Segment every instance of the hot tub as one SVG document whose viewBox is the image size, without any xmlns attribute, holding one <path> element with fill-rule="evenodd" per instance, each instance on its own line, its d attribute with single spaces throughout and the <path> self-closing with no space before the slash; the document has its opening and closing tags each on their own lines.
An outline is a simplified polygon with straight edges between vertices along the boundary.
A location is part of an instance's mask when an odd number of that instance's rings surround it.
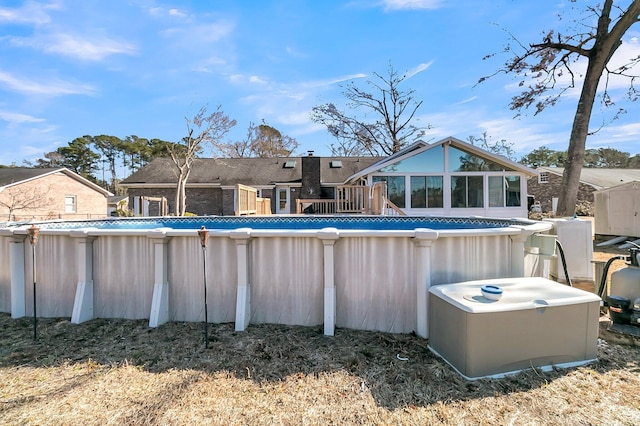
<svg viewBox="0 0 640 426">
<path fill-rule="evenodd" d="M 430 290 L 429 307 L 429 347 L 466 378 L 471 380 L 486 377 L 500 377 L 533 367 L 548 369 L 552 367 L 570 367 L 596 361 L 600 298 L 594 294 L 539 277 L 471 281 L 433 286 Z M 502 297 L 496 301 L 483 298 L 480 288 L 484 285 L 500 286 L 503 291 Z"/>
</svg>

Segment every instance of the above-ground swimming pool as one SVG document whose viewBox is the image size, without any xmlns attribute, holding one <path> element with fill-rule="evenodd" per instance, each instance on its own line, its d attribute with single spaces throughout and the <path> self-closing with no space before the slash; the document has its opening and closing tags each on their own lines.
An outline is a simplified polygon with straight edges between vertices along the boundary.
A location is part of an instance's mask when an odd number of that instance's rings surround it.
<svg viewBox="0 0 640 426">
<path fill-rule="evenodd" d="M 37 315 L 45 317 L 70 317 L 75 324 L 94 318 L 148 319 L 152 327 L 168 321 L 204 321 L 204 284 L 206 276 L 208 315 L 209 322 L 235 322 L 237 330 L 244 330 L 249 323 L 271 323 L 314 326 L 324 324 L 325 334 L 333 334 L 335 327 L 428 335 L 428 291 L 431 285 L 453 282 L 524 276 L 525 243 L 532 234 L 549 230 L 551 223 L 520 220 L 478 218 L 333 216 L 329 217 L 291 216 L 256 217 L 123 218 L 95 221 L 39 222 L 40 236 L 34 249 L 27 235 L 30 224 L 14 224 L 0 229 L 0 311 L 19 317 L 33 314 L 32 282 L 37 281 Z M 202 247 L 198 232 L 202 225 L 209 231 L 206 249 Z M 37 265 L 35 281 L 33 275 L 33 257 Z"/>
<path fill-rule="evenodd" d="M 41 222 L 38 226 L 42 229 L 67 229 L 94 228 L 102 230 L 148 229 L 167 228 L 178 230 L 196 230 L 205 225 L 206 229 L 229 230 L 240 228 L 248 228 L 262 230 L 319 230 L 325 228 L 334 228 L 342 230 L 413 230 L 417 228 L 426 228 L 436 230 L 460 230 L 505 228 L 514 225 L 529 226 L 532 222 L 515 219 L 494 219 L 475 217 L 421 217 L 399 216 L 245 216 L 241 217 L 229 216 L 206 216 L 202 217 L 172 217 L 136 218 L 120 218 L 89 221 L 63 221 Z"/>
</svg>

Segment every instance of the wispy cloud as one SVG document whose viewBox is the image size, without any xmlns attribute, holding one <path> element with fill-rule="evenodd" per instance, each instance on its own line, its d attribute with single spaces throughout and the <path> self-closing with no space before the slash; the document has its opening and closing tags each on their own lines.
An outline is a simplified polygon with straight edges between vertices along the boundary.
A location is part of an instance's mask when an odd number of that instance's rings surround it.
<svg viewBox="0 0 640 426">
<path fill-rule="evenodd" d="M 210 24 L 176 26 L 160 31 L 160 35 L 183 46 L 191 46 L 196 47 L 200 46 L 204 43 L 210 43 L 219 41 L 231 34 L 235 27 L 235 22 L 224 20 L 219 20 Z"/>
<path fill-rule="evenodd" d="M 392 10 L 419 10 L 436 9 L 442 7 L 444 1 L 440 0 L 383 0 L 382 4 L 387 11 Z"/>
<path fill-rule="evenodd" d="M 88 61 L 100 61 L 111 55 L 118 54 L 123 54 L 132 55 L 136 53 L 136 49 L 131 43 L 102 36 L 93 37 L 93 39 L 68 33 L 50 33 L 28 38 L 22 37 L 14 37 L 8 40 L 14 47 L 29 47 L 41 50 L 47 53 L 60 55 Z"/>
<path fill-rule="evenodd" d="M 3 86 L 9 90 L 20 93 L 32 95 L 56 96 L 71 95 L 93 95 L 96 90 L 92 86 L 84 84 L 78 84 L 67 81 L 56 79 L 52 79 L 45 81 L 38 82 L 27 78 L 19 78 L 5 72 L 0 71 L 0 86 Z"/>
<path fill-rule="evenodd" d="M 30 123 L 44 122 L 45 120 L 41 118 L 37 118 L 30 115 L 12 112 L 0 111 L 0 120 L 2 120 L 13 124 Z"/>
<path fill-rule="evenodd" d="M 414 76 L 424 71 L 430 67 L 433 63 L 433 61 L 431 61 L 427 63 L 422 63 L 412 69 L 408 70 L 405 74 L 405 79 L 409 79 Z"/>
<path fill-rule="evenodd" d="M 302 52 L 301 52 L 290 46 L 287 46 L 285 49 L 286 53 L 290 56 L 297 58 L 304 58 L 308 57 L 308 55 Z"/>
<path fill-rule="evenodd" d="M 51 19 L 48 13 L 48 10 L 60 9 L 59 2 L 55 1 L 44 3 L 32 1 L 27 1 L 20 7 L 16 8 L 0 7 L 0 23 L 4 22 L 16 24 L 40 25 L 49 23 Z"/>
<path fill-rule="evenodd" d="M 478 97 L 476 96 L 472 96 L 472 97 L 465 99 L 457 103 L 457 105 L 460 105 L 468 103 L 475 101 Z"/>
<path fill-rule="evenodd" d="M 323 80 L 317 80 L 306 82 L 301 84 L 301 86 L 306 87 L 321 87 L 330 86 L 352 80 L 364 78 L 368 77 L 368 75 L 364 73 L 357 73 L 355 74 L 350 74 L 342 76 L 339 76 Z"/>
<path fill-rule="evenodd" d="M 168 13 L 170 16 L 174 16 L 183 18 L 187 16 L 187 14 L 183 12 L 178 9 L 174 8 L 170 9 L 169 9 Z"/>
</svg>

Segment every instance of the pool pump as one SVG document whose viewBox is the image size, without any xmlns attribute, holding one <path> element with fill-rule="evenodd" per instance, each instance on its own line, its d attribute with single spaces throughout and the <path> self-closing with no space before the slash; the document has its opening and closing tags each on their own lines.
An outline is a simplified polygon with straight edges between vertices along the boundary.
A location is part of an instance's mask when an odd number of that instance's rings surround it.
<svg viewBox="0 0 640 426">
<path fill-rule="evenodd" d="M 629 256 L 625 258 L 627 267 L 611 273 L 610 294 L 606 299 L 609 307 L 609 314 L 612 321 L 616 324 L 627 324 L 640 326 L 640 246 L 629 249 Z"/>
</svg>

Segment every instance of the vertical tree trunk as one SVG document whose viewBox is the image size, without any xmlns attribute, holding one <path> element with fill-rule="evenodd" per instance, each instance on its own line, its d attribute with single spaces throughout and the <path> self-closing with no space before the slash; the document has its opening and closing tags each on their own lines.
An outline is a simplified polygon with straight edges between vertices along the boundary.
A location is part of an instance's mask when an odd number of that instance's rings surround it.
<svg viewBox="0 0 640 426">
<path fill-rule="evenodd" d="M 591 114 L 594 101 L 597 89 L 598 79 L 601 74 L 593 71 L 589 67 L 585 80 L 577 107 L 572 127 L 566 161 L 564 166 L 563 181 L 556 214 L 559 216 L 572 216 L 575 212 L 577 201 L 578 190 L 582 168 L 584 162 L 585 148 Z"/>
</svg>

